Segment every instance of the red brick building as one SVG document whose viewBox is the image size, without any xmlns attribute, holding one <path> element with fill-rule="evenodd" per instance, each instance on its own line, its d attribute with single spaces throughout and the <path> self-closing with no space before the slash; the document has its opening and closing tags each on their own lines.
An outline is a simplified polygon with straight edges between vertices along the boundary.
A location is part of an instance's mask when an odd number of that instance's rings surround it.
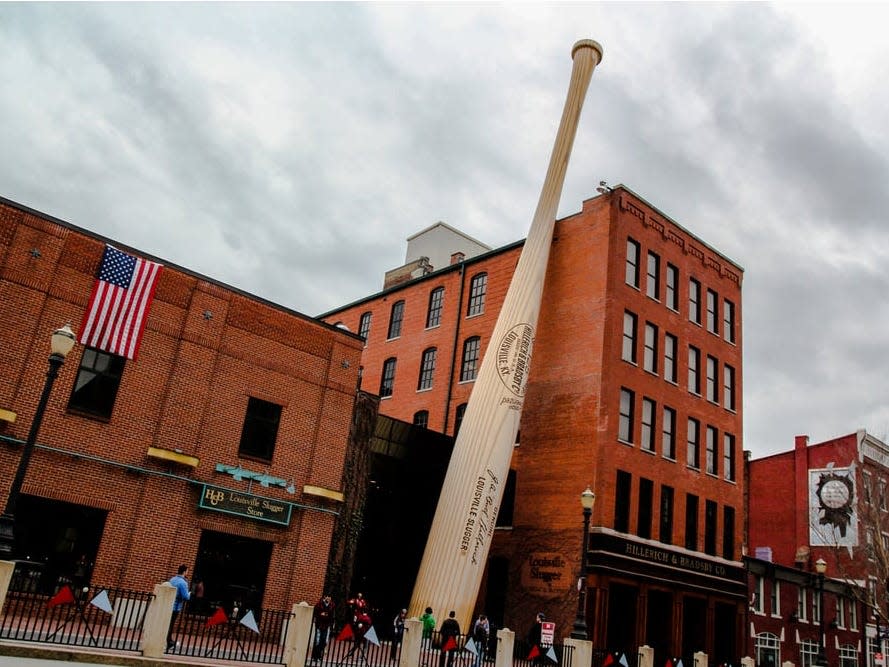
<svg viewBox="0 0 889 667">
<path fill-rule="evenodd" d="M 49 589 L 85 575 L 102 584 L 143 590 L 169 578 L 180 563 L 191 565 L 191 577 L 204 580 L 206 601 L 277 608 L 318 597 L 323 586 L 332 533 L 342 498 L 341 487 L 363 343 L 352 334 L 169 264 L 161 272 L 136 361 L 79 345 L 68 355 L 53 389 L 17 509 L 18 557 L 35 562 L 33 585 Z M 107 239 L 6 200 L 0 202 L 0 397 L 0 493 L 5 500 L 43 386 L 52 331 L 68 322 L 76 330 L 81 323 Z M 133 256 L 139 251 L 117 246 Z"/>
<path fill-rule="evenodd" d="M 523 633 L 541 609 L 557 624 L 557 635 L 568 635 L 575 617 L 582 547 L 580 492 L 589 484 L 596 494 L 584 581 L 590 633 L 597 646 L 630 651 L 645 643 L 655 647 L 657 659 L 704 650 L 719 660 L 737 660 L 742 651 L 747 588 L 741 558 L 743 526 L 741 281 L 742 269 L 626 188 L 618 187 L 583 203 L 582 211 L 556 222 L 520 431 L 478 606 L 497 621 Z M 404 270 L 394 270 L 383 290 L 321 317 L 365 336 L 362 387 L 381 395 L 380 413 L 453 435 L 457 432 L 478 368 L 523 246 L 521 242 L 486 252 L 476 246 L 476 255 L 457 248 L 450 264 L 441 266 L 408 253 Z"/>
<path fill-rule="evenodd" d="M 877 619 L 874 608 L 879 609 L 879 624 L 886 630 L 885 583 L 888 571 L 886 558 L 889 529 L 886 489 L 889 479 L 889 446 L 863 430 L 810 446 L 808 436 L 798 436 L 792 450 L 748 462 L 749 509 L 749 542 L 762 563 L 752 570 L 752 589 L 750 647 L 772 665 L 788 660 L 798 664 L 811 664 L 812 647 L 820 644 L 819 580 L 815 565 L 819 558 L 824 564 L 824 608 L 826 657 L 830 665 L 874 665 L 873 655 L 876 651 Z"/>
</svg>

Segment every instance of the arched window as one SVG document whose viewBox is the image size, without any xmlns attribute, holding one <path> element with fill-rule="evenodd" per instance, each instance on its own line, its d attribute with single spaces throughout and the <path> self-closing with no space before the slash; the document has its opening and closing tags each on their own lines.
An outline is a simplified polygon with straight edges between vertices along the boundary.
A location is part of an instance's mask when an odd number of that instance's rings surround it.
<svg viewBox="0 0 889 667">
<path fill-rule="evenodd" d="M 432 328 L 440 325 L 442 311 L 443 307 L 444 287 L 436 287 L 430 294 L 427 315 L 426 328 Z"/>
<path fill-rule="evenodd" d="M 372 318 L 372 313 L 368 311 L 362 314 L 360 318 L 358 334 L 367 341 L 368 336 L 369 336 Z"/>
<path fill-rule="evenodd" d="M 482 314 L 484 311 L 487 283 L 487 273 L 480 273 L 472 277 L 470 284 L 470 289 L 468 306 L 467 311 L 467 316 L 470 316 Z"/>
<path fill-rule="evenodd" d="M 480 357 L 480 337 L 475 336 L 467 339 L 464 343 L 461 366 L 460 378 L 460 382 L 476 380 Z"/>
<path fill-rule="evenodd" d="M 389 358 L 384 363 L 381 378 L 379 394 L 380 398 L 392 396 L 394 388 L 394 383 L 396 367 L 396 358 Z"/>
<path fill-rule="evenodd" d="M 761 633 L 756 635 L 754 645 L 756 657 L 756 663 L 758 667 L 778 667 L 780 663 L 780 645 L 779 638 L 775 635 L 771 633 Z"/>
<path fill-rule="evenodd" d="M 405 302 L 401 300 L 392 305 L 387 339 L 398 338 L 401 334 L 402 323 L 403 319 Z"/>
<path fill-rule="evenodd" d="M 418 391 L 432 388 L 436 361 L 437 351 L 435 347 L 426 349 L 423 353 L 422 356 L 417 389 Z"/>
<path fill-rule="evenodd" d="M 424 428 L 428 428 L 429 411 L 425 410 L 420 410 L 415 413 L 413 417 L 413 425 Z"/>
</svg>

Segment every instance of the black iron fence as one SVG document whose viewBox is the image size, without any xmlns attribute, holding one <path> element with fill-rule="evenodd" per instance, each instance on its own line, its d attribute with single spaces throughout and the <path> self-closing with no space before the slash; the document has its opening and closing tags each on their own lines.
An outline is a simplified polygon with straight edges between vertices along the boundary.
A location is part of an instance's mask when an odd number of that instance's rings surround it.
<svg viewBox="0 0 889 667">
<path fill-rule="evenodd" d="M 549 645 L 537 645 L 516 637 L 514 644 L 513 657 L 513 667 L 571 667 L 572 663 L 573 647 L 557 642 Z"/>
<path fill-rule="evenodd" d="M 639 657 L 638 653 L 631 651 L 600 649 L 594 649 L 592 656 L 591 667 L 637 667 L 639 661 Z"/>
<path fill-rule="evenodd" d="M 66 584 L 51 594 L 41 594 L 26 586 L 21 590 L 9 590 L 0 621 L 0 638 L 138 652 L 142 635 L 145 613 L 154 594 L 139 591 L 97 586 L 72 587 Z"/>
<path fill-rule="evenodd" d="M 186 605 L 174 621 L 171 630 L 172 645 L 167 649 L 167 653 L 176 655 L 271 664 L 281 664 L 284 660 L 284 644 L 292 616 L 290 611 L 235 609 L 228 613 L 223 609 L 194 611 Z"/>
</svg>

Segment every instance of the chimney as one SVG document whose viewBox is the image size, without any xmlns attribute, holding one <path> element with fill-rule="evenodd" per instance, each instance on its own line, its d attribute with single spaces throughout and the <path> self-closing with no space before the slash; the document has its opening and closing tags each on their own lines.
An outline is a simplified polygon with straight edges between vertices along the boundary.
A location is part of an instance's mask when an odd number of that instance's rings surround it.
<svg viewBox="0 0 889 667">
<path fill-rule="evenodd" d="M 795 449 L 799 450 L 800 449 L 805 449 L 808 445 L 809 439 L 809 435 L 796 435 L 795 438 Z"/>
<path fill-rule="evenodd" d="M 457 264 L 463 261 L 465 257 L 465 253 L 457 251 L 451 254 L 450 261 L 451 265 Z"/>
</svg>

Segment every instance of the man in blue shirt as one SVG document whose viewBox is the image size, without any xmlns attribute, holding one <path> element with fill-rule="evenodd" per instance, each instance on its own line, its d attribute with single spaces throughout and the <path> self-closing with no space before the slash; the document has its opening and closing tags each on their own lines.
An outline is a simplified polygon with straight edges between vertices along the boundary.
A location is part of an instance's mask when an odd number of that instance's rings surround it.
<svg viewBox="0 0 889 667">
<path fill-rule="evenodd" d="M 173 628 L 179 614 L 183 607 L 185 601 L 189 600 L 190 596 L 188 581 L 185 577 L 188 570 L 188 565 L 180 565 L 177 571 L 177 575 L 172 578 L 169 583 L 176 588 L 176 596 L 173 605 L 173 609 L 167 635 L 167 651 L 171 650 L 176 647 L 176 643 L 172 637 Z"/>
</svg>

